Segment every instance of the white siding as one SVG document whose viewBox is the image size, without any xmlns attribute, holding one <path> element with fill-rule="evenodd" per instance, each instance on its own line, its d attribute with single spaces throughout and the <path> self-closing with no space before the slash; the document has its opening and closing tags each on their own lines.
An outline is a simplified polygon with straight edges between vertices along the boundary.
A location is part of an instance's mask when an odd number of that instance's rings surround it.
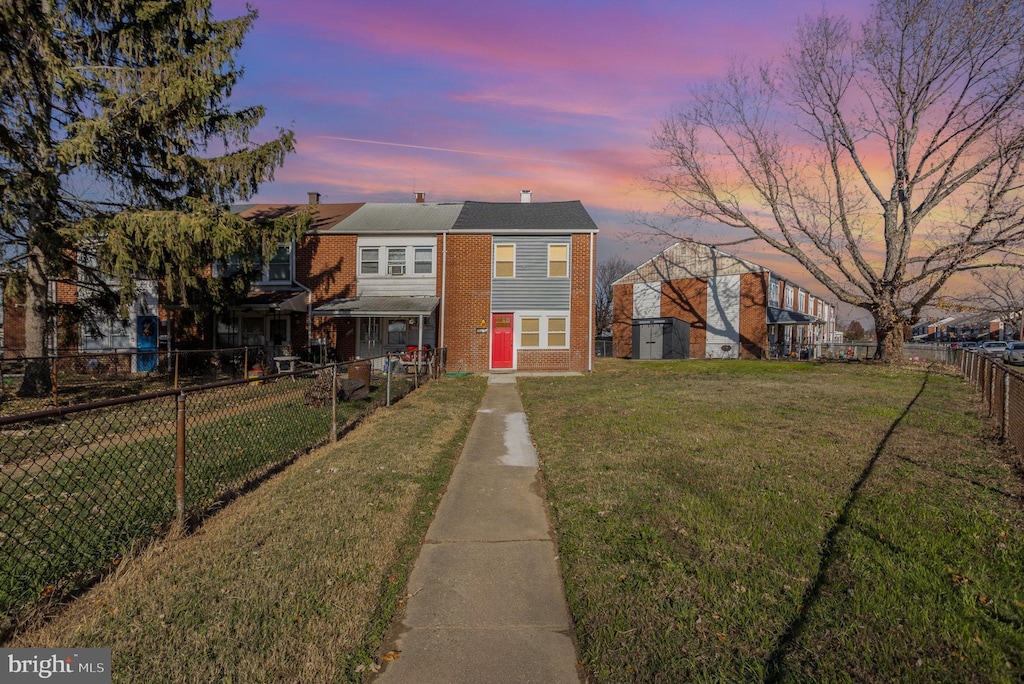
<svg viewBox="0 0 1024 684">
<path fill-rule="evenodd" d="M 358 274 L 357 279 L 357 295 L 362 296 L 436 296 L 437 255 L 435 236 L 400 236 L 359 236 L 357 243 L 356 258 L 361 259 L 363 248 L 379 248 L 379 273 L 375 275 Z M 388 247 L 405 248 L 405 276 L 388 276 Z M 432 272 L 428 274 L 415 274 L 415 247 L 431 247 L 433 261 Z M 357 262 L 357 269 L 361 268 Z"/>
<path fill-rule="evenodd" d="M 633 289 L 633 319 L 646 318 L 656 318 L 661 317 L 661 290 L 662 284 L 659 280 L 654 282 L 636 283 Z"/>
<path fill-rule="evenodd" d="M 741 276 L 736 275 L 708 277 L 706 353 L 706 358 L 739 358 L 740 280 Z"/>
</svg>

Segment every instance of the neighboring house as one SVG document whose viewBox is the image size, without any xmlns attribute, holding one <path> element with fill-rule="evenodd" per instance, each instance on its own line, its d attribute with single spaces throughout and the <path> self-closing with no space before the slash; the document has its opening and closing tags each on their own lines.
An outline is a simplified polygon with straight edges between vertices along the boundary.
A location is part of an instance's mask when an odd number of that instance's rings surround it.
<svg viewBox="0 0 1024 684">
<path fill-rule="evenodd" d="M 320 204 L 317 193 L 309 193 L 316 217 L 314 226 L 296 246 L 281 245 L 277 272 L 271 263 L 267 277 L 218 326 L 219 343 L 232 342 L 267 346 L 273 355 L 285 347 L 319 349 L 340 360 L 404 352 L 410 347 L 446 348 L 448 369 L 482 373 L 494 370 L 592 370 L 593 358 L 594 253 L 597 227 L 580 202 L 531 203 L 527 193 L 519 203 L 426 203 L 421 195 L 409 203 Z M 243 219 L 278 215 L 299 209 L 294 205 L 256 205 L 239 208 Z"/>
<path fill-rule="evenodd" d="M 694 358 L 764 358 L 812 353 L 814 345 L 832 342 L 835 334 L 835 306 L 765 268 L 707 245 L 690 242 L 678 242 L 613 283 L 613 354 L 624 359 L 632 355 L 633 328 L 641 322 L 663 319 L 678 319 L 689 325 L 689 357 Z"/>
</svg>

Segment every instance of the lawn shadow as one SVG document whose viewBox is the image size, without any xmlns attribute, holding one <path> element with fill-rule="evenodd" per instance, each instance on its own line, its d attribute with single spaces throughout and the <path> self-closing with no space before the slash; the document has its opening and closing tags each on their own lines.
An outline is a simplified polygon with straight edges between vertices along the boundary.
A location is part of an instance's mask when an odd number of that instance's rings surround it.
<svg viewBox="0 0 1024 684">
<path fill-rule="evenodd" d="M 827 573 L 836 559 L 837 551 L 836 540 L 840 532 L 849 527 L 851 510 L 858 499 L 862 488 L 871 476 L 890 439 L 926 389 L 931 373 L 930 368 L 925 374 L 921 387 L 887 431 L 851 489 L 839 515 L 825 536 L 819 555 L 819 568 L 804 592 L 797 613 L 778 640 L 768 659 L 765 673 L 764 682 L 773 684 L 781 681 L 785 673 L 785 659 L 788 651 L 804 629 L 809 611 L 819 598 Z"/>
</svg>

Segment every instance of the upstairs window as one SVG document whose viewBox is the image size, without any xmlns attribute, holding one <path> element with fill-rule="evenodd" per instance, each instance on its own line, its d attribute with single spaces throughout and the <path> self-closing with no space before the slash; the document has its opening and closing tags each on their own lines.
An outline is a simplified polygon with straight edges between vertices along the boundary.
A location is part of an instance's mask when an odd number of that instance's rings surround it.
<svg viewBox="0 0 1024 684">
<path fill-rule="evenodd" d="M 387 272 L 387 276 L 404 276 L 406 273 L 406 249 L 404 248 L 388 248 L 387 253 L 388 253 Z"/>
<path fill-rule="evenodd" d="M 515 276 L 515 244 L 496 244 L 494 250 L 494 278 L 511 278 Z"/>
<path fill-rule="evenodd" d="M 548 277 L 555 278 L 563 278 L 568 276 L 568 244 L 552 244 L 548 246 Z"/>
<path fill-rule="evenodd" d="M 414 274 L 423 274 L 430 275 L 433 271 L 433 248 L 415 248 L 414 253 Z"/>
<path fill-rule="evenodd" d="M 277 251 L 273 254 L 264 272 L 264 277 L 267 282 L 291 282 L 291 243 L 283 243 L 278 246 Z"/>
<path fill-rule="evenodd" d="M 360 255 L 360 272 L 365 275 L 377 275 L 379 272 L 379 248 L 362 248 Z"/>
</svg>

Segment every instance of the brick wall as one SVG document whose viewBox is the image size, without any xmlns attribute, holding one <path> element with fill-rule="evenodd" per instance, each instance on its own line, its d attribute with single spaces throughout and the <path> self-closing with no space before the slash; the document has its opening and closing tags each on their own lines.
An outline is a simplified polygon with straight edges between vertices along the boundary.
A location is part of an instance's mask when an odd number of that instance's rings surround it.
<svg viewBox="0 0 1024 684">
<path fill-rule="evenodd" d="M 768 328 L 766 316 L 766 309 L 768 298 L 768 272 L 743 274 L 741 277 L 740 294 L 740 358 L 758 359 L 767 357 L 768 343 Z"/>
<path fill-rule="evenodd" d="M 295 260 L 296 280 L 310 289 L 313 308 L 337 299 L 355 297 L 357 292 L 357 237 L 353 235 L 310 234 L 297 246 Z M 312 336 L 318 338 L 325 338 L 329 347 L 334 349 L 339 360 L 352 359 L 355 355 L 355 320 L 314 317 L 312 323 Z M 308 346 L 306 315 L 298 314 L 293 318 L 292 341 L 296 347 Z"/>
<path fill-rule="evenodd" d="M 448 349 L 448 371 L 488 372 L 490 364 L 490 321 L 491 245 L 491 235 L 448 235 L 447 237 L 447 272 L 442 274 L 445 280 L 445 309 L 443 313 L 443 343 Z M 481 321 L 485 323 L 488 333 L 476 333 Z M 438 253 L 443 255 L 443 246 L 439 237 Z M 438 296 L 441 285 L 439 279 Z"/>
<path fill-rule="evenodd" d="M 594 255 L 591 249 L 591 235 L 577 234 L 572 237 L 572 258 L 570 317 L 570 354 L 568 360 L 559 360 L 557 354 L 551 358 L 551 370 L 564 368 L 575 371 L 589 371 L 591 366 L 595 333 L 593 324 L 592 305 L 591 298 L 594 285 Z"/>
<path fill-rule="evenodd" d="M 535 371 L 584 371 L 588 369 L 577 367 L 575 361 L 577 354 L 566 350 L 524 350 L 520 349 L 517 356 L 517 370 L 526 372 Z"/>
<path fill-rule="evenodd" d="M 625 284 L 614 287 L 613 292 L 612 355 L 617 358 L 630 358 L 632 353 L 632 325 L 633 303 L 633 284 Z"/>
</svg>

